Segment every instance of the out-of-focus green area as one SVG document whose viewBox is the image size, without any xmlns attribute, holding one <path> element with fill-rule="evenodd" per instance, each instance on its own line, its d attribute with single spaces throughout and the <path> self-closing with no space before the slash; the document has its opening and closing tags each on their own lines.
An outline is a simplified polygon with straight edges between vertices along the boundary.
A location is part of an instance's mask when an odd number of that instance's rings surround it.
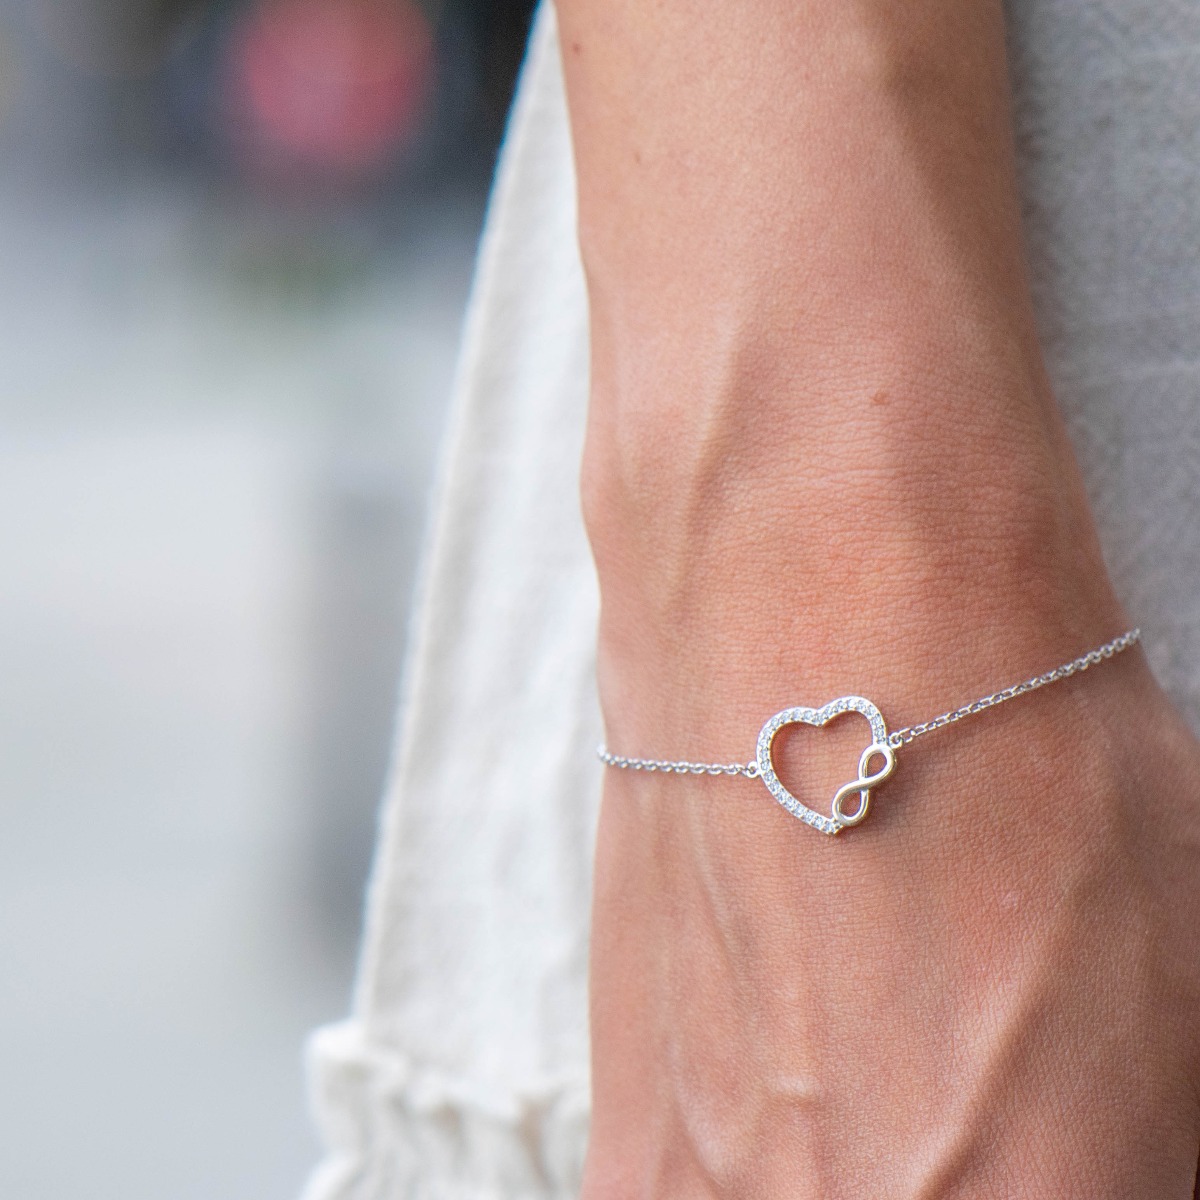
<svg viewBox="0 0 1200 1200">
<path fill-rule="evenodd" d="M 486 189 L 529 19 L 529 4 L 396 0 L 252 0 L 212 4 L 157 0 L 0 0 L 0 957 L 1 1195 L 43 1200 L 268 1200 L 295 1195 L 317 1152 L 306 1116 L 299 1055 L 305 1030 L 346 1011 L 375 812 L 386 768 L 410 583 Z"/>
</svg>

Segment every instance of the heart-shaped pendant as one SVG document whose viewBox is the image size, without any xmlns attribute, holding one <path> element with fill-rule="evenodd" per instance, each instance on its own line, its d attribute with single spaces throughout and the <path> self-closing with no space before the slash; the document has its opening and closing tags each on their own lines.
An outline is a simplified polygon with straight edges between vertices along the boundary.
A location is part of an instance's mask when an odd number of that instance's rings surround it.
<svg viewBox="0 0 1200 1200">
<path fill-rule="evenodd" d="M 857 824 L 866 816 L 870 801 L 871 789 L 888 778 L 895 768 L 895 756 L 882 715 L 873 703 L 862 697 L 846 695 L 819 708 L 793 707 L 778 712 L 765 723 L 758 737 L 756 757 L 759 775 L 777 802 L 800 820 L 829 835 L 835 835 L 847 826 Z M 857 778 L 838 789 L 832 801 L 832 815 L 827 817 L 803 804 L 782 784 L 775 771 L 772 756 L 772 744 L 780 729 L 789 724 L 801 723 L 820 728 L 845 712 L 857 712 L 868 719 L 873 739 L 860 756 Z M 859 805 L 853 813 L 845 814 L 841 804 L 855 792 L 859 793 Z M 871 761 L 877 757 L 883 757 L 883 765 L 878 772 L 869 772 Z"/>
</svg>

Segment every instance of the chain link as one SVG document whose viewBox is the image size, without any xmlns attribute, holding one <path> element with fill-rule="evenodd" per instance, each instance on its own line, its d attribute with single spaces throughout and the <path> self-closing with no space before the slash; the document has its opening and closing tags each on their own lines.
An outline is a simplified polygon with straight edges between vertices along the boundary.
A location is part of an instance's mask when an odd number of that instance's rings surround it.
<svg viewBox="0 0 1200 1200">
<path fill-rule="evenodd" d="M 957 722 L 967 717 L 1086 670 L 1135 644 L 1140 639 L 1140 628 L 1134 628 L 1110 642 L 1054 669 L 939 715 L 930 720 L 890 733 L 888 743 L 895 750 L 919 737 Z"/>
<path fill-rule="evenodd" d="M 658 760 L 621 756 L 610 753 L 602 744 L 596 751 L 601 761 L 611 767 L 652 772 L 680 774 L 720 776 L 742 776 L 752 779 L 759 776 L 758 762 L 722 764 L 693 762 L 683 760 Z"/>
<path fill-rule="evenodd" d="M 955 723 L 965 718 L 1086 670 L 1134 645 L 1140 639 L 1141 629 L 1134 628 L 1102 646 L 1058 667 L 939 715 L 927 721 L 892 732 L 888 737 L 888 744 L 893 750 L 901 748 L 917 738 Z M 615 768 L 685 775 L 740 776 L 751 779 L 759 777 L 759 763 L 706 763 L 683 760 L 665 760 L 629 757 L 613 754 L 602 744 L 597 750 L 598 757 L 606 765 Z"/>
</svg>

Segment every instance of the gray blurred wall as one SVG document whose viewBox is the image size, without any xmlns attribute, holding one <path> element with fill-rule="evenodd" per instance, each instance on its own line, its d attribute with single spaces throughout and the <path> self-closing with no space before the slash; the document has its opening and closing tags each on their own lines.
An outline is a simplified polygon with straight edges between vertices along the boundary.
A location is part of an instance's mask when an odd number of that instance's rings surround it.
<svg viewBox="0 0 1200 1200">
<path fill-rule="evenodd" d="M 270 1200 L 295 1195 L 316 1153 L 305 1108 L 299 1055 L 307 1029 L 346 1010 L 376 806 L 386 767 L 410 585 L 491 162 L 528 15 L 523 6 L 451 5 L 427 12 L 437 76 L 410 139 L 353 179 L 301 166 L 256 175 L 221 124 L 223 41 L 251 6 L 80 6 L 0 0 L 0 905 L 0 1196 L 37 1200 Z"/>
</svg>

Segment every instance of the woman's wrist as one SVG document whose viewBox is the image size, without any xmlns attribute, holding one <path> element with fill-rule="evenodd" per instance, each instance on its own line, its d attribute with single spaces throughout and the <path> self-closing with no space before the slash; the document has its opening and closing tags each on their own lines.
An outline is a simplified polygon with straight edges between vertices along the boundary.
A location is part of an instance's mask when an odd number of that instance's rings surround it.
<svg viewBox="0 0 1200 1200">
<path fill-rule="evenodd" d="M 1161 881 L 1180 878 L 1198 835 L 1194 800 L 1183 796 L 1194 747 L 1171 732 L 1169 711 L 1135 652 L 1080 680 L 1025 698 L 909 751 L 853 840 L 815 838 L 750 781 L 609 772 L 599 826 L 592 950 L 594 1126 L 584 1195 L 926 1196 L 1019 1195 L 1118 1200 L 1183 1195 L 1194 1161 L 1195 1099 L 1179 1066 L 1187 1006 L 1200 992 L 1190 961 L 1190 919 L 1178 921 Z M 776 709 L 859 691 L 878 703 L 893 726 L 917 721 L 1059 663 L 1127 626 L 1107 580 L 1078 473 L 1043 383 L 994 360 L 904 350 L 866 371 L 850 356 L 826 396 L 818 395 L 795 348 L 781 347 L 780 387 L 702 387 L 665 419 L 639 389 L 670 380 L 651 364 L 636 385 L 600 369 L 586 454 L 585 504 L 603 592 L 598 671 L 611 744 L 626 753 L 701 759 L 749 759 L 760 723 Z M 861 733 L 836 724 L 780 746 L 780 778 L 798 795 L 828 798 L 861 752 Z"/>
<path fill-rule="evenodd" d="M 1105 638 L 1112 605 L 1075 471 L 1042 368 L 1024 271 L 1007 107 L 1001 5 L 921 2 L 902 11 L 880 0 L 809 0 L 785 14 L 765 3 L 696 17 L 687 6 L 562 2 L 560 12 L 579 189 L 579 231 L 590 301 L 592 396 L 584 471 L 585 508 L 603 592 L 601 663 L 610 722 L 632 714 L 638 691 L 661 714 L 691 689 L 762 705 L 747 685 L 843 687 L 850 671 L 879 671 L 907 656 L 922 666 L 950 623 L 983 654 L 1043 630 L 1052 657 L 1076 634 L 1085 645 Z M 619 682 L 634 680 L 629 694 L 613 700 Z"/>
<path fill-rule="evenodd" d="M 1182 1022 L 1159 1023 L 1159 1013 L 1184 1011 L 1198 981 L 1178 970 L 1180 938 L 1154 880 L 1165 844 L 1195 844 L 1194 802 L 1179 804 L 1189 748 L 1170 734 L 1169 712 L 1135 652 L 1079 680 L 1013 703 L 909 751 L 863 827 L 832 844 L 797 825 L 755 782 L 609 772 L 600 822 L 592 950 L 595 1115 L 585 1195 L 925 1196 L 1018 1195 L 1116 1200 L 1182 1195 L 1194 1142 L 1194 1100 L 1178 1068 Z M 598 547 L 604 608 L 599 667 L 611 742 L 629 754 L 749 759 L 759 724 L 775 709 L 863 691 L 897 724 L 912 722 L 1047 668 L 1122 631 L 1126 621 L 1111 593 L 1070 458 L 1055 441 L 981 433 L 1005 459 L 952 473 L 931 505 L 905 472 L 855 471 L 827 453 L 812 464 L 817 489 L 844 504 L 782 504 L 773 458 L 807 450 L 765 440 L 732 495 L 691 470 L 659 475 L 654 493 L 635 493 L 613 545 Z M 861 731 L 835 725 L 781 746 L 780 777 L 823 807 L 862 749 Z M 937 422 L 893 434 L 937 443 Z M 876 502 L 890 520 L 881 536 L 865 519 Z M 593 539 L 609 536 L 593 513 Z"/>
<path fill-rule="evenodd" d="M 616 452 L 595 432 L 587 448 L 588 519 L 604 598 L 600 643 L 601 692 L 614 741 L 637 748 L 652 734 L 669 739 L 682 756 L 720 753 L 739 729 L 744 739 L 776 705 L 815 703 L 855 689 L 912 707 L 905 720 L 1051 665 L 1121 632 L 1126 623 L 1108 581 L 1070 450 L 1036 395 L 1011 395 L 940 420 L 926 394 L 892 385 L 887 405 L 864 403 L 855 416 L 840 415 L 843 438 L 832 444 L 819 428 L 830 416 L 805 404 L 749 396 L 697 411 L 667 427 L 648 421 Z M 723 432 L 721 410 L 735 415 L 741 405 L 773 408 L 768 428 L 740 441 L 736 414 Z"/>
</svg>

